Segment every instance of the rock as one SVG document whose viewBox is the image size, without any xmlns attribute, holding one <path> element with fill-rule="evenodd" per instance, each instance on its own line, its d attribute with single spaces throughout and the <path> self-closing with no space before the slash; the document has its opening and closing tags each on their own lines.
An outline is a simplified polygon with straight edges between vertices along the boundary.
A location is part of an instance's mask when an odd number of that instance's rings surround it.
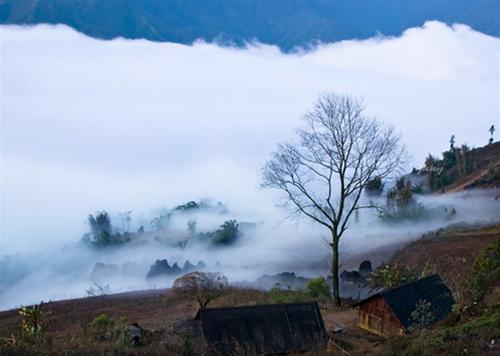
<svg viewBox="0 0 500 356">
<path fill-rule="evenodd" d="M 172 268 L 168 263 L 169 262 L 165 259 L 161 260 L 156 260 L 154 264 L 151 266 L 146 278 L 150 278 L 159 276 L 163 275 L 167 275 L 171 274 Z"/>
<path fill-rule="evenodd" d="M 201 261 L 195 266 L 188 261 L 185 262 L 182 268 L 175 262 L 171 267 L 168 263 L 166 259 L 158 260 L 151 266 L 146 278 L 149 278 L 161 276 L 176 276 L 187 273 L 196 271 L 200 271 L 206 268 L 205 262 Z"/>
<path fill-rule="evenodd" d="M 370 261 L 369 260 L 366 260 L 362 261 L 359 267 L 359 273 L 363 278 L 367 278 L 372 272 L 372 265 Z"/>
<path fill-rule="evenodd" d="M 174 264 L 171 268 L 170 274 L 175 275 L 181 274 L 182 270 L 181 269 L 178 265 L 179 264 L 175 263 Z"/>
<path fill-rule="evenodd" d="M 196 266 L 195 266 L 188 261 L 190 260 L 187 260 L 184 264 L 182 269 L 182 273 L 188 273 L 196 270 Z"/>
</svg>

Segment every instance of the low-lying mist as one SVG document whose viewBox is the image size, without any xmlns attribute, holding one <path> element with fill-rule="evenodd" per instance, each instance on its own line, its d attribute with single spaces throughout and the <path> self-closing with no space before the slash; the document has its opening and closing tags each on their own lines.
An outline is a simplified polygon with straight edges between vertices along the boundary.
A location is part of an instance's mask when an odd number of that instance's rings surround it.
<svg viewBox="0 0 500 356">
<path fill-rule="evenodd" d="M 226 275 L 231 283 L 248 284 L 264 274 L 271 275 L 283 272 L 294 272 L 300 277 L 329 276 L 329 259 L 328 232 L 306 220 L 288 220 L 282 210 L 276 209 L 273 214 L 245 216 L 229 210 L 223 213 L 199 212 L 175 215 L 162 231 L 144 227 L 145 217 L 131 215 L 128 231 L 145 230 L 127 244 L 98 248 L 87 245 L 78 239 L 64 246 L 49 248 L 36 253 L 21 253 L 3 256 L 0 260 L 0 309 L 37 302 L 86 296 L 96 292 L 96 286 L 107 288 L 106 293 L 155 288 L 168 288 L 179 274 L 154 278 L 145 278 L 155 261 L 166 259 L 171 266 L 177 263 L 181 269 L 187 260 L 194 265 L 201 261 L 208 271 L 219 271 Z M 375 211 L 365 211 L 353 220 L 341 243 L 342 268 L 355 270 L 363 258 L 368 258 L 374 266 L 388 260 L 393 252 L 403 243 L 419 237 L 424 233 L 448 226 L 458 225 L 479 226 L 500 222 L 497 212 L 499 202 L 494 199 L 500 190 L 480 190 L 445 195 L 419 196 L 418 200 L 425 208 L 430 217 L 418 221 L 384 222 Z M 253 226 L 248 233 L 242 228 L 242 234 L 235 243 L 229 246 L 214 246 L 194 240 L 182 246 L 176 244 L 188 235 L 188 223 L 195 221 L 197 231 L 201 232 L 214 230 L 227 219 L 237 219 L 241 228 L 244 224 Z M 116 227 L 120 224 L 119 217 L 112 220 Z"/>
<path fill-rule="evenodd" d="M 204 261 L 208 269 L 222 270 L 232 282 L 255 279 L 258 275 L 289 271 L 308 276 L 327 273 L 329 255 L 326 232 L 306 220 L 290 221 L 275 192 L 260 190 L 258 172 L 278 143 L 292 138 L 300 117 L 309 109 L 317 95 L 326 91 L 364 96 L 367 114 L 375 115 L 400 131 L 416 166 L 420 168 L 427 153 L 439 153 L 448 147 L 448 138 L 454 133 L 458 142 L 480 147 L 487 143 L 489 126 L 498 120 L 499 71 L 498 60 L 500 41 L 461 25 L 451 27 L 431 21 L 420 28 L 409 29 L 400 37 L 323 44 L 308 53 L 284 54 L 274 47 L 255 44 L 245 49 L 225 48 L 199 42 L 192 46 L 123 39 L 105 41 L 88 38 L 67 27 L 46 25 L 31 27 L 1 26 L 1 164 L 0 309 L 46 300 L 84 296 L 94 280 L 92 273 L 97 262 L 119 267 L 101 282 L 115 292 L 136 289 L 169 287 L 171 280 L 147 280 L 145 276 L 156 259 L 167 259 L 170 264 Z M 199 231 L 211 232 L 230 219 L 257 224 L 254 234 L 245 234 L 234 246 L 221 248 L 196 243 L 183 249 L 153 240 L 98 251 L 79 242 L 82 235 L 89 230 L 87 216 L 106 209 L 111 215 L 115 226 L 121 227 L 120 213 L 132 210 L 129 231 L 150 230 L 152 218 L 181 203 L 206 197 L 222 201 L 230 211 L 223 215 L 203 214 L 173 218 L 170 235 L 175 236 L 185 233 L 189 219 L 196 219 Z M 393 245 L 450 223 L 494 220 L 496 207 L 490 191 L 421 197 L 422 204 L 437 212 L 424 222 L 393 225 L 382 223 L 375 212 L 365 212 L 352 222 L 342 246 L 346 268 L 359 262 L 350 258 L 384 245 Z M 455 206 L 457 214 L 451 217 L 441 212 L 447 204 Z"/>
</svg>

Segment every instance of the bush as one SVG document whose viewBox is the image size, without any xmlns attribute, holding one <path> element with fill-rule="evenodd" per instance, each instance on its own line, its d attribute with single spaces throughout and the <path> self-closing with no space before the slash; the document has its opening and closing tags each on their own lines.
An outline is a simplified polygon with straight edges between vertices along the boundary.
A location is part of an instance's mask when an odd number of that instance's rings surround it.
<svg viewBox="0 0 500 356">
<path fill-rule="evenodd" d="M 194 348 L 193 347 L 192 337 L 189 335 L 183 335 L 181 342 L 182 356 L 195 356 Z"/>
<path fill-rule="evenodd" d="M 391 355 L 412 356 L 457 355 L 462 354 L 477 355 L 488 354 L 486 346 L 487 344 L 491 345 L 491 340 L 497 340 L 500 327 L 500 311 L 494 311 L 488 312 L 476 318 L 458 325 L 450 327 L 437 327 L 431 330 L 425 329 L 405 336 L 390 338 L 387 345 Z M 493 350 L 490 354 L 496 354 Z M 463 352 L 466 348 L 467 352 Z"/>
<path fill-rule="evenodd" d="M 268 297 L 271 303 L 281 304 L 286 303 L 292 303 L 305 302 L 310 300 L 310 296 L 309 293 L 303 290 L 285 290 L 281 289 L 281 285 L 277 282 L 267 293 Z"/>
<path fill-rule="evenodd" d="M 107 340 L 112 340 L 119 344 L 127 344 L 130 338 L 127 324 L 125 318 L 121 318 L 117 320 L 112 319 L 111 317 L 104 313 L 98 316 L 91 321 L 89 325 L 89 329 L 91 332 L 94 339 L 102 341 Z"/>
<path fill-rule="evenodd" d="M 433 325 L 436 320 L 435 315 L 435 311 L 431 303 L 425 300 L 419 300 L 416 304 L 415 308 L 411 314 L 411 324 L 408 330 L 412 332 L 419 330 L 427 328 Z"/>
<path fill-rule="evenodd" d="M 476 259 L 474 263 L 472 283 L 472 290 L 474 294 L 478 299 L 482 299 L 486 293 L 491 283 L 500 276 L 500 239 L 498 239 L 482 250 Z"/>
<path fill-rule="evenodd" d="M 307 290 L 310 296 L 315 298 L 320 297 L 326 297 L 330 296 L 330 288 L 325 278 L 323 277 L 319 277 L 310 280 L 307 287 Z"/>
<path fill-rule="evenodd" d="M 370 285 L 374 288 L 392 288 L 404 284 L 416 281 L 423 276 L 415 271 L 405 266 L 401 266 L 397 264 L 389 265 L 391 264 L 386 264 L 379 268 L 374 272 L 370 275 L 369 279 Z"/>
<path fill-rule="evenodd" d="M 48 318 L 50 314 L 45 308 L 44 303 L 39 304 L 28 307 L 24 307 L 20 308 L 19 312 L 21 327 L 21 336 L 22 340 L 30 344 L 40 345 L 46 341 L 46 331 L 48 324 Z"/>
<path fill-rule="evenodd" d="M 109 338 L 114 327 L 114 320 L 107 315 L 108 314 L 103 313 L 92 320 L 90 324 L 90 328 L 92 331 L 96 339 L 104 339 Z"/>
</svg>

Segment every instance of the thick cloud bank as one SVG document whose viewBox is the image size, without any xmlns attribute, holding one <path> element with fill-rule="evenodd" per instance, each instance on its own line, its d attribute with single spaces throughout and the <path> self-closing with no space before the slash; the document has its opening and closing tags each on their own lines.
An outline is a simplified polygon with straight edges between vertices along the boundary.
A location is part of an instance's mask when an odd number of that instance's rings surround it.
<svg viewBox="0 0 500 356">
<path fill-rule="evenodd" d="M 55 245 L 77 241 L 86 228 L 86 214 L 105 209 L 114 213 L 133 209 L 136 218 L 152 209 L 206 196 L 224 201 L 233 211 L 255 220 L 278 214 L 273 193 L 260 191 L 258 171 L 277 143 L 291 137 L 302 115 L 322 91 L 363 95 L 369 113 L 395 126 L 402 134 L 416 165 L 420 165 L 428 152 L 438 153 L 447 148 L 449 136 L 455 134 L 458 142 L 481 146 L 487 142 L 489 125 L 499 123 L 499 55 L 500 41 L 460 25 L 452 27 L 430 21 L 424 27 L 407 30 L 401 37 L 351 41 L 319 46 L 315 51 L 299 54 L 284 54 L 274 47 L 257 45 L 242 50 L 201 43 L 190 46 L 134 40 L 102 41 L 86 37 L 65 26 L 1 27 L 1 190 L 1 228 L 0 253 L 42 253 Z"/>
<path fill-rule="evenodd" d="M 257 171 L 278 142 L 291 136 L 299 118 L 320 92 L 327 91 L 364 95 L 368 111 L 400 129 L 417 166 L 428 152 L 437 153 L 446 148 L 449 135 L 456 134 L 457 141 L 479 146 L 487 142 L 487 128 L 499 120 L 499 41 L 460 25 L 451 28 L 437 22 L 429 22 L 422 28 L 409 29 L 400 38 L 378 38 L 362 41 L 347 41 L 319 47 L 316 51 L 299 55 L 283 55 L 277 48 L 264 46 L 241 50 L 200 43 L 193 46 L 135 40 L 100 41 L 86 37 L 64 26 L 2 27 L 2 113 L 2 206 L 1 247 L 5 252 L 28 247 L 40 248 L 54 240 L 70 240 L 82 230 L 85 215 L 98 209 L 146 211 L 152 207 L 207 196 L 250 210 L 273 202 L 266 194 L 259 192 Z"/>
</svg>

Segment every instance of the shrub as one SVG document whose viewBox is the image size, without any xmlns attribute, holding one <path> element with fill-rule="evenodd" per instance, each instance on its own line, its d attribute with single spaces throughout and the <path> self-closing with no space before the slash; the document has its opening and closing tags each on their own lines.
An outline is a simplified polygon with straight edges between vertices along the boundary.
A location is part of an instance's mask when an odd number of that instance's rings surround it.
<svg viewBox="0 0 500 356">
<path fill-rule="evenodd" d="M 277 282 L 267 293 L 268 297 L 271 303 L 281 304 L 284 303 L 293 303 L 304 302 L 309 301 L 310 297 L 309 293 L 303 290 L 285 290 L 281 289 L 281 285 Z"/>
<path fill-rule="evenodd" d="M 21 338 L 25 341 L 32 344 L 40 344 L 46 341 L 46 334 L 45 334 L 48 324 L 48 318 L 50 314 L 45 308 L 44 303 L 39 304 L 28 307 L 24 307 L 20 308 L 19 313 L 21 325 Z"/>
<path fill-rule="evenodd" d="M 182 339 L 181 340 L 182 356 L 195 356 L 195 353 L 193 348 L 192 337 L 189 335 L 183 335 Z"/>
<path fill-rule="evenodd" d="M 462 354 L 477 355 L 488 354 L 487 350 L 485 346 L 498 338 L 498 330 L 500 330 L 500 311 L 490 311 L 482 315 L 455 326 L 447 327 L 437 327 L 431 330 L 427 329 L 416 331 L 411 334 L 399 337 L 390 338 L 386 344 L 390 352 L 385 354 L 409 356 L 457 355 Z M 490 354 L 496 354 L 493 350 Z M 497 347 L 493 343 L 492 347 Z"/>
<path fill-rule="evenodd" d="M 425 300 L 419 300 L 416 304 L 414 309 L 411 314 L 411 324 L 408 330 L 412 332 L 419 330 L 427 328 L 434 324 L 436 320 L 435 315 L 435 311 L 431 303 Z"/>
<path fill-rule="evenodd" d="M 112 319 L 111 317 L 104 313 L 98 316 L 91 321 L 89 325 L 89 329 L 92 333 L 93 338 L 97 340 L 113 340 L 120 344 L 126 344 L 129 339 L 129 333 L 125 317 L 117 320 Z"/>
<path fill-rule="evenodd" d="M 90 328 L 96 339 L 106 339 L 110 337 L 115 324 L 114 320 L 106 314 L 104 313 L 94 318 L 90 323 Z"/>
<path fill-rule="evenodd" d="M 482 250 L 474 262 L 472 284 L 472 290 L 476 297 L 479 299 L 483 298 L 488 289 L 491 282 L 492 282 L 500 276 L 500 239 L 498 239 Z"/>
<path fill-rule="evenodd" d="M 317 278 L 311 279 L 308 284 L 307 289 L 308 292 L 311 297 L 326 297 L 330 296 L 330 288 L 325 278 L 323 277 L 319 277 Z"/>
<path fill-rule="evenodd" d="M 370 285 L 374 288 L 392 288 L 404 284 L 416 281 L 423 276 L 416 272 L 405 266 L 401 266 L 397 264 L 389 265 L 391 264 L 385 264 L 370 275 L 369 279 Z"/>
</svg>

